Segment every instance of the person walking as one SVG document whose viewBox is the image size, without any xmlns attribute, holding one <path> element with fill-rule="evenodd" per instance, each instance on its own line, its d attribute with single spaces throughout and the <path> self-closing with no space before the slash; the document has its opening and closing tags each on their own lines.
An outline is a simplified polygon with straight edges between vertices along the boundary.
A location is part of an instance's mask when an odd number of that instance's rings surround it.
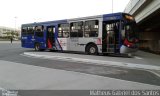
<svg viewBox="0 0 160 96">
<path fill-rule="evenodd" d="M 13 38 L 11 36 L 10 40 L 12 44 L 13 41 Z"/>
</svg>

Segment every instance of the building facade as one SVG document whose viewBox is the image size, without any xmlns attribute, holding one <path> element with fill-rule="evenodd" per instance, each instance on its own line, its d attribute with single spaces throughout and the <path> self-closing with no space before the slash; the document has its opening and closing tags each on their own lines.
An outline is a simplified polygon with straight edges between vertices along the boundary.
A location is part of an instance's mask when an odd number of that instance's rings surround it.
<svg viewBox="0 0 160 96">
<path fill-rule="evenodd" d="M 11 36 L 15 38 L 19 38 L 20 36 L 20 30 L 18 29 L 12 28 L 1 26 L 0 27 L 0 38 L 7 38 L 11 37 Z"/>
</svg>

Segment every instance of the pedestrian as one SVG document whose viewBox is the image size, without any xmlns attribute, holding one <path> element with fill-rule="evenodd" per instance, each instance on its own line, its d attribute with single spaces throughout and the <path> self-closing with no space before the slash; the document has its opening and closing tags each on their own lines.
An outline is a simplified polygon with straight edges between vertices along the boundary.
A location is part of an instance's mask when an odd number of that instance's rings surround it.
<svg viewBox="0 0 160 96">
<path fill-rule="evenodd" d="M 10 39 L 10 40 L 12 44 L 13 39 L 12 36 Z"/>
</svg>

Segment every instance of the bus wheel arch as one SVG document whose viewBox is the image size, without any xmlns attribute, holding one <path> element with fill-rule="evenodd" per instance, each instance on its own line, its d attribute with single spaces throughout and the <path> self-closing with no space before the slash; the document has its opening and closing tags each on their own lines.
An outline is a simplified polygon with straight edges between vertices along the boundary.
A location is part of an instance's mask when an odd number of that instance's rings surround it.
<svg viewBox="0 0 160 96">
<path fill-rule="evenodd" d="M 91 42 L 87 44 L 85 48 L 85 53 L 91 55 L 97 55 L 98 53 L 98 48 L 96 44 L 92 42 Z"/>
</svg>

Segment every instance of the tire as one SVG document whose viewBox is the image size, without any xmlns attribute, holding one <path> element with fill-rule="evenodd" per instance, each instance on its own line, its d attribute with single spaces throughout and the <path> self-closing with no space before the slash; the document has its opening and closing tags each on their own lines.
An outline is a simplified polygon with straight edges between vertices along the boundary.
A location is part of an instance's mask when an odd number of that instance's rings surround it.
<svg viewBox="0 0 160 96">
<path fill-rule="evenodd" d="M 86 53 L 90 55 L 98 55 L 98 49 L 96 45 L 92 44 L 91 44 L 89 45 L 88 45 L 86 49 Z"/>
<path fill-rule="evenodd" d="M 40 48 L 40 44 L 39 43 L 35 43 L 35 51 L 40 51 L 41 49 Z"/>
</svg>

